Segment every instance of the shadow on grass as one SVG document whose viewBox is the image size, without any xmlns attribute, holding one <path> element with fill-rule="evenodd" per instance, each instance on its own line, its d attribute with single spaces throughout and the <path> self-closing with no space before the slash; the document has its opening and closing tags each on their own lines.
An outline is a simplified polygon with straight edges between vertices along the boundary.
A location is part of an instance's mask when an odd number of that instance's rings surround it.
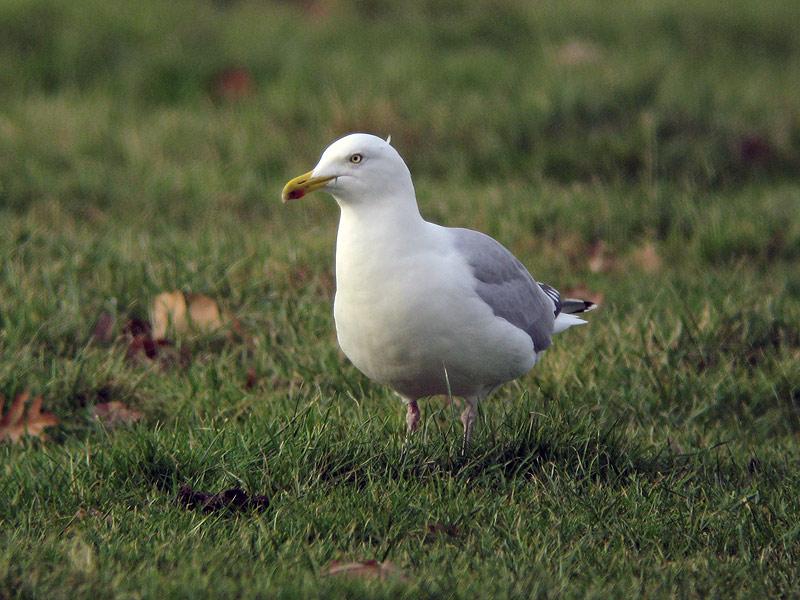
<svg viewBox="0 0 800 600">
<path fill-rule="evenodd" d="M 446 441 L 375 444 L 374 439 L 387 439 L 382 432 L 361 432 L 356 440 L 353 431 L 320 428 L 315 439 L 298 439 L 285 430 L 280 452 L 268 443 L 240 449 L 238 480 L 250 482 L 247 491 L 271 496 L 285 491 L 293 495 L 341 486 L 362 490 L 381 481 L 421 483 L 452 478 L 463 481 L 471 487 L 502 489 L 513 483 L 535 478 L 570 480 L 579 485 L 601 484 L 621 489 L 635 480 L 679 482 L 686 479 L 728 489 L 758 482 L 765 485 L 779 484 L 790 472 L 790 464 L 765 457 L 734 455 L 724 443 L 687 453 L 668 447 L 648 449 L 628 438 L 615 425 L 603 430 L 588 422 L 574 429 L 560 430 L 537 427 L 517 421 L 513 426 L 514 435 L 500 435 L 499 441 L 479 440 L 464 458 Z M 218 450 L 178 448 L 151 439 L 139 446 L 138 458 L 127 463 L 138 480 L 173 496 L 182 484 L 209 485 L 213 488 L 237 482 L 224 482 L 233 465 L 221 469 L 221 454 L 229 455 L 233 452 L 221 442 Z M 259 465 L 269 465 L 267 478 Z M 256 455 L 263 457 L 263 462 L 252 458 Z"/>
</svg>

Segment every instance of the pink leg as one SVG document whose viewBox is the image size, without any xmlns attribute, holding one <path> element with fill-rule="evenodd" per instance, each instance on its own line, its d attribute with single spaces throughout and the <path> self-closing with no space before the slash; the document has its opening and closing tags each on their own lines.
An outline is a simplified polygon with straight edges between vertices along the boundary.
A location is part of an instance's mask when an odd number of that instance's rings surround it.
<svg viewBox="0 0 800 600">
<path fill-rule="evenodd" d="M 408 401 L 407 408 L 407 414 L 406 418 L 407 428 L 407 433 L 410 434 L 417 430 L 420 417 L 420 412 L 416 400 Z"/>
<path fill-rule="evenodd" d="M 461 415 L 461 419 L 464 429 L 461 454 L 465 455 L 468 449 L 470 442 L 473 426 L 477 416 L 477 407 L 479 399 L 476 397 L 465 397 L 466 405 L 467 405 Z"/>
</svg>

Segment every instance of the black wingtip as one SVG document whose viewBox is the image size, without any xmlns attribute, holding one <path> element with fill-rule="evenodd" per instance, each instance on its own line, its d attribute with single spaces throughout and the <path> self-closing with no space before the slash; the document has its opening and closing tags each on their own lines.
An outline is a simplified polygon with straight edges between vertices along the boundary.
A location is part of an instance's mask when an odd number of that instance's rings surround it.
<svg viewBox="0 0 800 600">
<path fill-rule="evenodd" d="M 591 311 L 597 308 L 599 305 L 589 300 L 569 298 L 562 300 L 562 312 L 569 314 L 577 314 Z"/>
</svg>

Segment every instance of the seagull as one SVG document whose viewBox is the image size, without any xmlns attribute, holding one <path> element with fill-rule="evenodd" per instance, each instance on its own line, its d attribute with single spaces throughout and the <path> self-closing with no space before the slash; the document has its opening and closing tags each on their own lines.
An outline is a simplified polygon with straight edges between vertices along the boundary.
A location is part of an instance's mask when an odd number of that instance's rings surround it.
<svg viewBox="0 0 800 600">
<path fill-rule="evenodd" d="M 489 236 L 470 229 L 445 227 L 426 221 L 420 214 L 409 168 L 390 142 L 369 134 L 355 132 L 332 143 L 323 153 L 313 170 L 288 181 L 282 191 L 282 202 L 296 200 L 319 189 L 331 194 L 341 209 L 336 243 L 334 319 L 339 346 L 351 362 L 370 379 L 393 388 L 407 406 L 406 424 L 409 436 L 419 427 L 419 399 L 439 394 L 464 398 L 462 454 L 469 445 L 479 403 L 504 383 L 520 377 L 530 371 L 550 345 L 553 334 L 587 322 L 575 315 L 596 307 L 591 301 L 562 298 L 555 288 L 536 282 L 525 267 L 508 249 Z"/>
</svg>

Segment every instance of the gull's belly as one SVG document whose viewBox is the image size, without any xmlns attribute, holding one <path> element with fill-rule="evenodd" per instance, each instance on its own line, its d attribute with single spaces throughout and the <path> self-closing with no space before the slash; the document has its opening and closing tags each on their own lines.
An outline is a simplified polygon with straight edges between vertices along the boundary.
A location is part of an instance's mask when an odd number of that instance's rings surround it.
<svg viewBox="0 0 800 600">
<path fill-rule="evenodd" d="M 532 343 L 527 334 L 494 315 L 489 307 L 462 282 L 470 281 L 466 272 L 460 277 L 452 277 L 453 266 L 428 259 L 423 267 L 404 265 L 395 269 L 382 268 L 380 277 L 337 277 L 337 293 L 334 307 L 337 335 L 341 348 L 355 366 L 370 378 L 393 387 L 403 394 L 412 398 L 440 394 L 469 395 L 478 393 L 526 373 L 536 361 Z"/>
</svg>

